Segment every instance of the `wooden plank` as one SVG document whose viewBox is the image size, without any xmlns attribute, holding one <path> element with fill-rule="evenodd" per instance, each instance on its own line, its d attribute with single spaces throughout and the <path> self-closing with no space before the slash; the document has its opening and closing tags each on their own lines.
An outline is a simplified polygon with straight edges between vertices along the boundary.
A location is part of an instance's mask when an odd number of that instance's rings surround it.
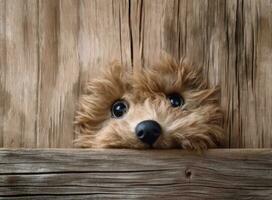
<svg viewBox="0 0 272 200">
<path fill-rule="evenodd" d="M 38 143 L 38 147 L 73 147 L 72 143 L 74 138 L 73 127 L 73 123 L 76 100 L 78 93 L 77 89 L 78 87 L 79 69 L 77 44 L 78 34 L 78 1 L 73 0 L 69 1 L 41 1 L 39 6 L 40 10 L 40 63 L 39 96 L 39 106 Z"/>
<path fill-rule="evenodd" d="M 223 56 L 227 57 L 227 65 L 223 65 L 221 76 L 222 94 L 222 104 L 226 111 L 226 129 L 230 133 L 229 142 L 230 147 L 247 147 L 256 148 L 271 147 L 272 141 L 271 136 L 271 124 L 272 114 L 265 111 L 270 109 L 271 105 L 271 71 L 271 67 L 272 31 L 272 15 L 271 11 L 272 7 L 272 1 L 226 1 L 226 35 L 227 42 L 226 43 L 227 52 Z"/>
<path fill-rule="evenodd" d="M 242 138 L 244 138 L 242 146 L 245 147 L 272 147 L 272 136 L 271 132 L 272 126 L 271 122 L 272 118 L 272 113 L 267 111 L 272 109 L 272 90 L 271 86 L 272 80 L 272 67 L 271 69 L 272 59 L 272 1 L 265 1 L 261 2 L 257 1 L 247 1 L 240 5 L 243 14 L 240 19 L 244 25 L 244 37 L 238 43 L 238 48 L 240 48 L 240 53 L 238 58 L 240 62 L 240 66 L 237 70 L 240 84 L 240 98 L 241 106 L 240 111 L 242 116 L 240 121 L 241 127 Z"/>
<path fill-rule="evenodd" d="M 3 147 L 3 140 L 4 120 L 4 116 L 5 100 L 8 96 L 8 95 L 4 90 L 5 79 L 6 69 L 6 41 L 5 37 L 6 33 L 5 27 L 6 23 L 6 0 L 0 0 L 0 73 L 0 96 L 1 94 L 0 101 L 0 147 Z M 4 96 L 5 98 L 5 99 L 3 98 Z"/>
<path fill-rule="evenodd" d="M 153 1 L 147 0 L 149 1 L 131 1 L 131 7 L 130 5 L 131 15 L 130 17 L 131 21 L 131 26 L 132 34 L 134 65 L 138 66 L 142 65 L 147 67 L 155 62 L 157 62 L 159 58 L 162 51 L 164 51 L 170 54 L 177 59 L 179 59 L 179 50 L 178 52 L 179 45 L 179 24 L 178 26 L 179 19 L 178 14 L 179 16 L 179 1 L 171 0 L 172 1 L 165 0 Z"/>
<path fill-rule="evenodd" d="M 95 0 L 91 1 L 87 0 L 82 0 L 79 4 L 80 9 L 79 12 L 79 51 L 80 67 L 81 71 L 80 76 L 80 85 L 85 85 L 86 81 L 96 77 L 103 68 L 108 67 L 109 62 L 117 60 L 130 68 L 131 62 L 131 48 L 129 20 L 129 6 L 128 1 L 124 0 L 115 1 L 101 0 Z M 85 87 L 83 86 L 79 88 L 81 89 Z"/>
<path fill-rule="evenodd" d="M 160 198 L 167 199 L 256 199 L 269 200 L 272 195 L 272 150 L 268 149 L 256 150 L 238 149 L 232 150 L 224 149 L 210 150 L 201 154 L 177 150 L 146 151 L 126 150 L 75 150 L 71 149 L 31 150 L 15 150 L 1 149 L 0 154 L 0 199 L 78 199 L 82 198 L 93 199 L 111 198 L 118 199 L 156 199 Z"/>
<path fill-rule="evenodd" d="M 1 65 L 4 69 L 1 73 L 1 91 L 0 95 L 4 102 L 4 110 L 1 134 L 3 138 L 2 142 L 4 147 L 36 147 L 36 102 L 38 59 L 38 54 L 37 43 L 38 39 L 37 34 L 37 14 L 37 1 L 30 0 L 24 1 L 14 1 L 10 1 L 2 2 L 2 6 L 5 2 L 5 16 L 1 16 L 5 19 L 3 26 L 5 26 L 5 33 L 0 35 L 5 35 L 5 42 L 3 56 L 4 61 Z"/>
<path fill-rule="evenodd" d="M 53 95 L 53 90 L 55 86 L 57 81 L 58 69 L 58 58 L 59 22 L 59 1 L 51 0 L 45 1 L 41 0 L 39 3 L 39 70 L 39 77 L 38 100 L 38 111 L 37 142 L 37 147 L 47 147 L 56 146 L 55 142 L 52 144 L 50 140 L 52 138 L 56 138 L 55 134 L 58 130 L 54 124 L 54 114 L 52 117 L 52 108 L 54 93 Z"/>
<path fill-rule="evenodd" d="M 78 95 L 78 85 L 79 75 L 80 67 L 79 69 L 78 48 L 78 37 L 79 29 L 78 31 L 79 24 L 78 19 L 79 21 L 79 8 L 77 0 L 61 0 L 59 10 L 60 8 L 60 16 L 59 39 L 59 50 L 58 54 L 59 62 L 59 70 L 58 79 L 56 85 L 54 89 L 54 95 L 56 95 L 54 99 L 54 104 L 52 107 L 57 112 L 53 112 L 56 120 L 54 122 L 56 127 L 60 130 L 57 138 L 52 138 L 51 144 L 57 141 L 56 147 L 72 147 L 73 145 L 74 136 L 73 127 L 74 113 L 76 102 Z"/>
</svg>

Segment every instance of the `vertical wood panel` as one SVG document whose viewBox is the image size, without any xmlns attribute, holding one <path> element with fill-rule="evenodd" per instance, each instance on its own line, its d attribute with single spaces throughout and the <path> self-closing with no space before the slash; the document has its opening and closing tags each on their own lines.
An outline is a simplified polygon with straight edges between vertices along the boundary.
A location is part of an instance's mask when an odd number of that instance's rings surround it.
<svg viewBox="0 0 272 200">
<path fill-rule="evenodd" d="M 132 33 L 133 49 L 134 65 L 141 65 L 147 66 L 157 61 L 161 54 L 163 50 L 164 51 L 172 55 L 177 59 L 179 58 L 178 52 L 179 44 L 179 36 L 178 13 L 178 9 L 179 2 L 175 0 L 169 0 L 149 1 L 151 0 L 144 1 L 141 0 L 137 1 L 131 1 L 131 21 Z"/>
<path fill-rule="evenodd" d="M 73 130 L 73 124 L 75 101 L 77 94 L 79 69 L 77 45 L 78 33 L 78 2 L 74 0 L 68 1 L 48 1 L 42 0 L 40 3 L 40 68 L 39 101 L 38 147 L 72 147 L 72 142 L 74 137 Z"/>
<path fill-rule="evenodd" d="M 37 146 L 40 147 L 50 147 L 55 145 L 50 143 L 50 138 L 53 138 L 54 130 L 52 126 L 53 121 L 51 115 L 52 111 L 51 107 L 53 99 L 53 90 L 56 85 L 59 65 L 58 60 L 59 21 L 59 1 L 51 0 L 46 1 L 42 0 L 39 3 L 39 60 L 39 64 L 40 68 L 39 75 L 38 105 L 38 113 Z"/>
<path fill-rule="evenodd" d="M 249 147 L 271 147 L 272 141 L 272 136 L 271 132 L 272 124 L 272 112 L 270 112 L 272 103 L 272 87 L 271 89 L 272 74 L 272 1 L 255 1 L 244 1 L 239 2 L 239 22 L 243 25 L 244 29 L 240 30 L 241 35 L 237 45 L 238 45 L 238 58 L 237 73 L 239 80 L 239 94 L 240 110 L 241 116 L 240 120 L 241 144 L 236 146 Z"/>
<path fill-rule="evenodd" d="M 254 24 L 250 27 L 252 31 L 253 29 L 256 37 L 253 37 L 254 44 L 256 44 L 256 48 L 254 48 L 253 59 L 254 57 L 253 63 L 256 66 L 253 66 L 255 77 L 254 83 L 256 95 L 256 106 L 258 106 L 257 115 L 257 127 L 256 127 L 259 139 L 258 143 L 258 147 L 272 148 L 272 114 L 271 110 L 272 106 L 272 49 L 272 1 L 267 0 L 263 2 L 259 1 L 252 1 L 252 8 L 254 8 L 257 22 L 257 25 Z M 257 27 L 255 30 L 255 25 Z M 250 16 L 250 13 L 247 15 Z M 248 147 L 251 145 L 247 145 Z M 247 137 L 247 135 L 244 136 Z"/>
<path fill-rule="evenodd" d="M 36 101 L 37 79 L 38 60 L 37 53 L 38 52 L 37 45 L 37 1 L 30 0 L 26 1 L 14 1 L 6 1 L 6 13 L 5 42 L 6 58 L 4 80 L 5 82 L 0 95 L 4 97 L 4 115 L 3 119 L 4 127 L 3 129 L 4 147 L 35 147 L 36 141 L 35 127 L 36 125 Z"/>
<path fill-rule="evenodd" d="M 78 22 L 78 12 L 79 8 L 77 0 L 60 0 L 60 15 L 59 44 L 59 72 L 56 87 L 54 90 L 55 96 L 53 108 L 56 121 L 54 121 L 54 126 L 59 129 L 59 134 L 56 139 L 53 138 L 52 142 L 57 141 L 56 147 L 72 147 L 73 145 L 74 134 L 73 129 L 74 113 L 77 95 L 78 85 L 79 68 L 78 55 Z"/>
<path fill-rule="evenodd" d="M 272 19 L 271 15 L 272 1 L 227 1 L 226 8 L 226 12 L 227 20 L 225 25 L 227 33 L 227 51 L 222 56 L 227 57 L 227 65 L 219 66 L 221 69 L 222 104 L 226 112 L 226 129 L 230 133 L 229 142 L 230 147 L 243 147 L 254 148 L 271 147 L 272 142 L 271 125 L 272 112 L 267 112 L 271 107 L 272 100 L 271 95 L 271 76 L 272 28 L 271 27 Z"/>
<path fill-rule="evenodd" d="M 79 55 L 81 71 L 80 77 L 83 84 L 88 79 L 90 79 L 98 73 L 102 67 L 107 67 L 108 63 L 114 60 L 119 60 L 125 65 L 131 66 L 131 49 L 129 23 L 129 5 L 127 0 L 114 1 L 100 0 L 88 1 L 90 0 L 82 0 L 80 3 L 80 12 L 79 51 L 80 51 Z"/>
<path fill-rule="evenodd" d="M 6 13 L 6 0 L 0 0 L 0 148 L 3 147 L 3 140 L 4 120 L 4 113 L 5 105 L 6 93 L 4 90 L 6 67 L 6 42 L 5 37 Z"/>
<path fill-rule="evenodd" d="M 239 106 L 237 90 L 237 82 L 235 69 L 236 69 L 236 45 L 237 13 L 237 1 L 226 1 L 225 8 L 225 15 L 224 19 L 225 33 L 226 34 L 224 37 L 226 41 L 225 51 L 221 55 L 221 59 L 225 59 L 225 65 L 223 60 L 223 65 L 217 67 L 221 67 L 221 103 L 223 108 L 225 112 L 225 129 L 229 137 L 226 138 L 228 146 L 233 145 L 233 141 L 240 138 L 239 125 L 238 121 L 239 117 L 239 110 L 238 106 Z"/>
</svg>

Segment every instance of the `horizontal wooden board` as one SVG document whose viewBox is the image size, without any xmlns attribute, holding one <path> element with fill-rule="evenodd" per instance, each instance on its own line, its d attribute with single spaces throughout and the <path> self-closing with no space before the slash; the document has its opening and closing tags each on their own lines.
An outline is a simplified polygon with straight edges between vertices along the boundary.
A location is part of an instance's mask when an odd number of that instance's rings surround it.
<svg viewBox="0 0 272 200">
<path fill-rule="evenodd" d="M 196 153 L 177 150 L 152 150 L 148 151 L 126 150 L 89 150 L 67 149 L 33 149 L 15 150 L 1 149 L 0 154 L 0 199 L 123 199 L 217 199 L 258 199 L 267 200 L 272 198 L 272 149 L 257 150 L 237 149 L 220 149 L 212 150 L 202 153 Z"/>
</svg>

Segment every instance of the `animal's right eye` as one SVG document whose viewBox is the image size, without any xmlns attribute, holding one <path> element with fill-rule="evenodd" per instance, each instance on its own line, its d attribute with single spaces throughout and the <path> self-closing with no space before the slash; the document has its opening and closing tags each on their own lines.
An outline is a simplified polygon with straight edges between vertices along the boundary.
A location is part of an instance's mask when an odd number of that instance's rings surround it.
<svg viewBox="0 0 272 200">
<path fill-rule="evenodd" d="M 177 93 L 173 93 L 169 95 L 168 95 L 167 99 L 168 98 L 170 102 L 172 107 L 178 107 L 183 106 L 185 102 L 182 96 L 181 96 Z"/>
<path fill-rule="evenodd" d="M 119 118 L 123 116 L 128 110 L 128 103 L 124 100 L 120 100 L 116 101 L 112 106 L 111 109 L 112 117 L 115 118 Z"/>
</svg>

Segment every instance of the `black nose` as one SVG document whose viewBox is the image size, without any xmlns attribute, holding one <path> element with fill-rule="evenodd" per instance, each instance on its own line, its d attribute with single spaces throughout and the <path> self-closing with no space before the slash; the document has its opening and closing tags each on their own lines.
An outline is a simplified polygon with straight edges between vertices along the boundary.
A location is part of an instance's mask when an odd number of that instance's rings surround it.
<svg viewBox="0 0 272 200">
<path fill-rule="evenodd" d="M 141 122 L 136 126 L 135 131 L 137 136 L 141 141 L 150 145 L 151 145 L 157 140 L 160 135 L 162 131 L 160 124 L 153 120 L 146 120 Z"/>
</svg>

